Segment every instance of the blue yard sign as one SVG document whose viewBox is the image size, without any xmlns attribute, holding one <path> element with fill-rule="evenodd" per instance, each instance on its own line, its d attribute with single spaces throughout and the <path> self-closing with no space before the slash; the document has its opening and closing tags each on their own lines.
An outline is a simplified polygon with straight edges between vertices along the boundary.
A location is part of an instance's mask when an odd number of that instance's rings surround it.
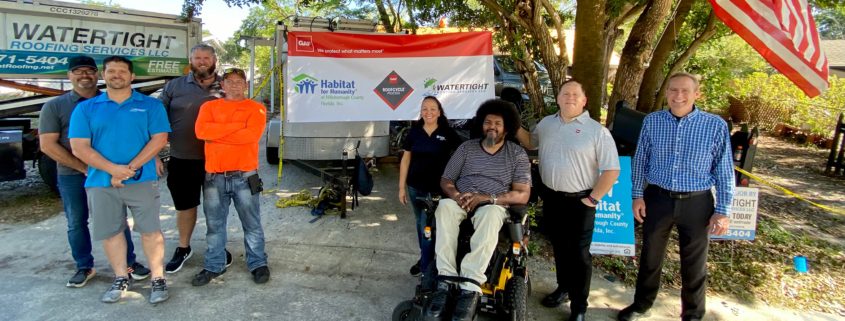
<svg viewBox="0 0 845 321">
<path fill-rule="evenodd" d="M 596 207 L 596 216 L 593 237 L 590 252 L 594 254 L 604 254 L 630 256 L 635 256 L 634 220 L 632 208 L 632 183 L 631 158 L 627 156 L 619 157 L 621 171 L 617 181 L 612 188 Z"/>
</svg>

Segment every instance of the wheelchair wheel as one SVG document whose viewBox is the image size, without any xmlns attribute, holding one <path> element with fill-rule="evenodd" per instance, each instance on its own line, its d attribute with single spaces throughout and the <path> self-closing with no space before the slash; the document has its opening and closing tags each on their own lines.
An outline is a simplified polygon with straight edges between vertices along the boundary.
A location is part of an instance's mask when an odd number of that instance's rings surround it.
<svg viewBox="0 0 845 321">
<path fill-rule="evenodd" d="M 421 316 L 421 310 L 414 305 L 413 301 L 407 300 L 397 305 L 394 309 L 392 316 L 392 321 L 412 321 L 419 320 Z"/>
<path fill-rule="evenodd" d="M 507 320 L 516 321 L 522 321 L 527 320 L 527 300 L 530 286 L 527 277 L 519 276 L 513 276 L 508 282 L 506 289 L 507 307 L 509 311 Z"/>
</svg>

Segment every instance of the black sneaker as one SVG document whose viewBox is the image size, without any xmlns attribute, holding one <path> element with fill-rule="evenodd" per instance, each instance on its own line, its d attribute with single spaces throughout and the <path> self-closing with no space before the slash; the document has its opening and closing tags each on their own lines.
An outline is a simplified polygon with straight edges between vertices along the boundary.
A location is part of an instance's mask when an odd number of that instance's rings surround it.
<svg viewBox="0 0 845 321">
<path fill-rule="evenodd" d="M 268 267 L 267 266 L 264 266 L 257 268 L 251 272 L 253 276 L 255 284 L 262 284 L 267 282 L 270 278 L 270 272 Z"/>
<path fill-rule="evenodd" d="M 192 250 L 190 246 L 186 247 L 188 248 L 177 247 L 173 255 L 171 260 L 166 264 L 165 271 L 167 273 L 175 273 L 179 271 L 183 266 L 186 260 L 192 256 Z"/>
<path fill-rule="evenodd" d="M 471 321 L 475 319 L 477 304 L 479 300 L 480 296 L 480 292 L 471 291 L 467 290 L 461 290 L 459 295 L 455 304 L 455 311 L 452 317 L 452 321 Z"/>
<path fill-rule="evenodd" d="M 141 280 L 145 279 L 150 276 L 151 271 L 143 265 L 137 262 L 128 267 L 128 273 L 132 279 L 137 280 Z"/>
<path fill-rule="evenodd" d="M 227 250 L 225 250 L 226 255 L 226 259 L 225 268 L 227 268 L 232 265 L 233 261 L 233 257 L 231 253 Z"/>
<path fill-rule="evenodd" d="M 96 274 L 94 269 L 81 269 L 76 271 L 76 272 L 68 281 L 66 285 L 68 287 L 79 288 L 85 286 L 88 280 L 90 280 Z"/>
<path fill-rule="evenodd" d="M 212 272 L 208 270 L 204 269 L 197 274 L 196 274 L 191 282 L 193 286 L 202 286 L 206 285 L 213 279 L 225 273 L 226 271 L 225 269 L 219 273 Z"/>
<path fill-rule="evenodd" d="M 445 311 L 447 306 L 449 294 L 449 284 L 445 282 L 441 281 L 437 283 L 437 289 L 432 295 L 423 312 L 424 320 L 441 320 L 446 313 Z"/>
<path fill-rule="evenodd" d="M 410 271 L 409 271 L 412 276 L 418 276 L 421 274 L 420 261 L 418 260 L 410 269 Z"/>
</svg>

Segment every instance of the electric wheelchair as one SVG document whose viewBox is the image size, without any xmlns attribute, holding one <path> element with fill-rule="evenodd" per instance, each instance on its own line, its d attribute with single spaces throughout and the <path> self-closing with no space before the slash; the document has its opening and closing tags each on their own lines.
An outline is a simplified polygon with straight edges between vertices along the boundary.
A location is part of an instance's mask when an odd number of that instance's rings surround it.
<svg viewBox="0 0 845 321">
<path fill-rule="evenodd" d="M 500 231 L 498 243 L 485 273 L 487 279 L 485 283 L 481 284 L 482 294 L 477 306 L 479 311 L 496 314 L 500 319 L 518 321 L 527 320 L 527 299 L 530 295 L 531 285 L 527 267 L 527 245 L 530 232 L 526 205 L 508 207 L 508 215 Z M 437 280 L 451 281 L 449 300 L 446 311 L 452 311 L 459 290 L 456 283 L 474 281 L 463 277 L 437 276 L 436 264 L 433 259 L 428 267 L 424 267 L 413 298 L 402 302 L 393 310 L 392 321 L 405 321 L 424 320 L 424 310 L 435 291 Z M 467 218 L 461 223 L 458 239 L 457 262 L 461 262 L 463 258 L 470 250 L 470 240 L 474 230 L 471 219 L 475 211 L 468 213 Z M 419 198 L 413 201 L 425 211 L 427 219 L 426 237 L 434 237 L 434 215 L 439 197 L 433 198 Z M 480 204 L 477 208 L 491 204 L 489 202 Z M 445 320 L 452 317 L 448 315 L 443 318 Z"/>
</svg>

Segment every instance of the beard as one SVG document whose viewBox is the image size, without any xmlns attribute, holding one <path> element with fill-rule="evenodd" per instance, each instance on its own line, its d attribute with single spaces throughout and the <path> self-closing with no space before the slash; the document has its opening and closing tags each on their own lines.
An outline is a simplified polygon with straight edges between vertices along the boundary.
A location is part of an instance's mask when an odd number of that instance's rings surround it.
<svg viewBox="0 0 845 321">
<path fill-rule="evenodd" d="M 488 131 L 485 137 L 482 142 L 483 146 L 490 148 L 495 146 L 500 140 L 495 131 Z"/>
<path fill-rule="evenodd" d="M 108 88 L 111 89 L 123 89 L 129 86 L 129 81 L 122 79 L 118 78 L 114 78 L 107 81 L 106 82 Z"/>
<path fill-rule="evenodd" d="M 192 64 L 191 63 L 190 67 L 196 78 L 200 79 L 204 79 L 208 78 L 215 73 L 216 69 L 216 65 L 211 65 L 207 68 L 203 70 L 203 69 L 197 67 Z"/>
<path fill-rule="evenodd" d="M 97 81 L 92 79 L 86 79 L 90 81 L 77 80 L 75 84 L 78 88 L 85 89 L 87 89 L 96 88 L 97 84 Z"/>
</svg>

